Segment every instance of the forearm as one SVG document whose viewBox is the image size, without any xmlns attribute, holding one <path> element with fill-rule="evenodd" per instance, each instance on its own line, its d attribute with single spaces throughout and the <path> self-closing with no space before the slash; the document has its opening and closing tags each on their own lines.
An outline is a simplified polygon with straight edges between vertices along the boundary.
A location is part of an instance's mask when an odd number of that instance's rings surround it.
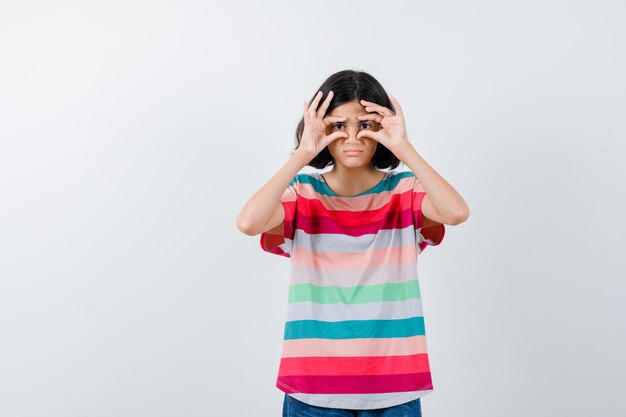
<svg viewBox="0 0 626 417">
<path fill-rule="evenodd" d="M 468 217 L 469 209 L 466 203 L 459 193 L 423 159 L 411 144 L 408 142 L 396 151 L 396 155 L 415 175 L 423 186 L 432 204 L 440 215 L 444 218 L 450 219 L 451 224 L 456 219 Z"/>
<path fill-rule="evenodd" d="M 311 158 L 305 153 L 297 150 L 292 153 L 289 159 L 270 180 L 263 185 L 247 202 L 239 213 L 237 220 L 237 225 L 240 230 L 248 234 L 255 235 L 261 232 L 263 228 L 270 219 L 280 201 L 282 195 L 289 185 L 294 176 L 305 166 L 310 162 Z"/>
</svg>

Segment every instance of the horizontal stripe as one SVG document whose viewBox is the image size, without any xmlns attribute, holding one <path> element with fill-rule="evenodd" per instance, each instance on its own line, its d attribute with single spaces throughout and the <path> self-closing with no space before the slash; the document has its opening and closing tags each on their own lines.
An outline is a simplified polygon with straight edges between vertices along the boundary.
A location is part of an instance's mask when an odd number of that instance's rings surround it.
<svg viewBox="0 0 626 417">
<path fill-rule="evenodd" d="M 366 344 L 362 339 L 320 339 L 316 338 L 283 340 L 282 357 L 319 356 L 375 356 L 398 355 L 408 355 L 420 353 L 427 353 L 426 336 L 418 335 L 419 336 L 391 338 L 380 338 L 368 340 Z"/>
<path fill-rule="evenodd" d="M 357 269 L 327 269 L 317 268 L 306 265 L 291 265 L 290 284 L 308 283 L 320 286 L 327 286 L 331 285 L 345 287 L 361 285 L 370 285 L 395 282 L 405 282 L 413 279 L 417 279 L 418 275 L 417 265 L 413 263 L 369 266 Z"/>
<path fill-rule="evenodd" d="M 380 223 L 387 217 L 412 206 L 412 199 L 416 196 L 408 183 L 406 189 L 402 193 L 398 189 L 386 191 L 385 193 L 377 194 L 375 197 L 380 206 L 375 208 L 370 201 L 367 202 L 359 208 L 352 206 L 355 210 L 349 209 L 337 204 L 334 199 L 329 202 L 324 202 L 319 199 L 319 195 L 312 195 L 311 198 L 307 198 L 300 194 L 297 204 L 298 208 L 298 215 L 303 216 L 317 218 L 323 217 L 333 219 L 337 224 L 347 226 L 355 226 L 360 224 L 375 223 Z"/>
<path fill-rule="evenodd" d="M 310 234 L 301 229 L 295 229 L 295 247 L 305 249 L 312 252 L 364 252 L 369 250 L 393 247 L 400 247 L 416 243 L 416 237 L 414 225 L 408 225 L 407 227 L 391 229 L 382 229 L 374 233 L 355 236 L 331 233 L 326 233 Z"/>
<path fill-rule="evenodd" d="M 289 321 L 285 323 L 284 336 L 285 340 L 291 339 L 312 338 L 339 339 L 404 337 L 419 335 L 425 335 L 424 317 L 412 317 L 414 318 L 391 320 L 350 320 L 338 322 L 328 322 L 313 320 L 307 320 Z"/>
<path fill-rule="evenodd" d="M 410 298 L 410 299 L 399 301 L 382 301 L 358 304 L 330 303 L 326 304 L 307 301 L 287 303 L 286 321 L 305 320 L 336 321 L 348 320 L 393 319 L 403 319 L 423 315 L 421 298 Z"/>
<path fill-rule="evenodd" d="M 311 186 L 304 184 L 298 184 L 298 195 L 301 201 L 312 201 L 318 202 L 320 207 L 324 207 L 328 210 L 341 210 L 356 213 L 365 210 L 377 210 L 387 206 L 394 195 L 406 194 L 403 198 L 407 198 L 413 191 L 415 180 L 407 178 L 401 181 L 395 189 L 389 189 L 376 194 L 371 194 L 357 197 L 341 198 L 329 196 L 317 193 Z"/>
<path fill-rule="evenodd" d="M 427 354 L 417 354 L 413 355 L 389 356 L 361 356 L 307 357 L 281 358 L 278 375 L 283 376 L 300 375 L 341 375 L 345 376 L 356 375 L 384 375 L 414 373 L 429 372 L 430 368 Z"/>
<path fill-rule="evenodd" d="M 432 381 L 430 371 L 425 373 L 385 375 L 347 376 L 289 376 L 277 378 L 277 386 L 286 392 L 327 394 L 374 393 L 389 393 L 409 391 L 429 390 L 432 389 Z"/>
<path fill-rule="evenodd" d="M 302 213 L 299 207 L 296 222 L 298 228 L 310 234 L 330 233 L 331 234 L 344 234 L 352 236 L 358 236 L 366 234 L 374 234 L 383 229 L 400 229 L 414 224 L 414 215 L 410 207 L 406 207 L 405 209 L 396 211 L 388 211 L 382 219 L 374 221 L 368 219 L 369 213 L 365 210 L 358 214 L 352 213 L 352 216 L 358 216 L 363 217 L 360 222 L 352 224 L 345 224 L 348 220 L 340 218 L 337 213 L 331 217 L 327 216 L 308 216 Z"/>
<path fill-rule="evenodd" d="M 388 283 L 364 286 L 345 287 L 331 286 L 318 286 L 311 284 L 293 284 L 289 286 L 288 303 L 294 302 L 309 301 L 319 303 L 339 303 L 354 304 L 375 302 L 382 301 L 401 301 L 414 298 L 420 298 L 419 280 L 415 279 L 401 283 Z"/>
<path fill-rule="evenodd" d="M 342 196 L 338 195 L 332 191 L 325 181 L 320 172 L 302 173 L 296 175 L 294 179 L 299 182 L 300 188 L 304 185 L 308 185 L 318 194 L 343 200 L 358 199 L 362 197 L 366 197 L 371 194 L 379 194 L 384 191 L 396 188 L 402 180 L 411 179 L 414 181 L 415 176 L 413 172 L 409 171 L 388 171 L 380 182 L 374 187 L 358 195 L 352 196 Z"/>
<path fill-rule="evenodd" d="M 399 393 L 369 394 L 364 394 L 352 393 L 348 395 L 344 394 L 314 394 L 290 393 L 289 396 L 311 405 L 326 407 L 345 409 L 360 410 L 370 410 L 390 407 L 406 403 L 415 400 L 433 392 L 433 390 L 423 390 L 421 391 L 411 391 Z M 282 388 L 277 383 L 277 388 Z"/>
<path fill-rule="evenodd" d="M 415 244 L 411 244 L 401 247 L 385 248 L 373 249 L 369 251 L 356 253 L 346 252 L 311 252 L 305 249 L 300 248 L 292 250 L 292 265 L 295 266 L 305 265 L 317 268 L 328 269 L 352 269 L 370 266 L 388 265 L 412 263 L 417 264 L 417 250 Z"/>
</svg>

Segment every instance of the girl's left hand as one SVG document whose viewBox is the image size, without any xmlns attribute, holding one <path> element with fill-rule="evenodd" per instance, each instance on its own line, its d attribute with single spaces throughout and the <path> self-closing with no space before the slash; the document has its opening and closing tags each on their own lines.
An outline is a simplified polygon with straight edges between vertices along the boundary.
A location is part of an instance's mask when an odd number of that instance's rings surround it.
<svg viewBox="0 0 626 417">
<path fill-rule="evenodd" d="M 365 110 L 369 112 L 375 112 L 370 114 L 359 116 L 359 120 L 372 120 L 380 124 L 382 128 L 377 131 L 369 130 L 361 130 L 357 135 L 358 138 L 368 137 L 375 140 L 384 146 L 397 156 L 399 156 L 395 153 L 411 143 L 408 140 L 404 117 L 401 107 L 397 100 L 392 95 L 388 95 L 397 112 L 397 114 L 387 108 L 372 102 L 361 100 L 360 103 L 365 106 Z"/>
</svg>

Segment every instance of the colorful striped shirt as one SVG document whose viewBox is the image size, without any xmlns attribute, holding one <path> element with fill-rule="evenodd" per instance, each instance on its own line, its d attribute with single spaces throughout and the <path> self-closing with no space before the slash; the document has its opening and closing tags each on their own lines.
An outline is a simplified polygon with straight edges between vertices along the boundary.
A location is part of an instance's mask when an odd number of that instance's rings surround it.
<svg viewBox="0 0 626 417">
<path fill-rule="evenodd" d="M 301 401 L 316 406 L 347 409 L 372 409 L 395 406 L 421 397 L 433 391 L 425 334 L 425 327 L 417 269 L 418 254 L 428 245 L 439 245 L 445 233 L 445 225 L 423 218 L 421 204 L 426 192 L 412 171 L 389 171 L 375 187 L 354 196 L 341 196 L 332 191 L 320 173 L 298 173 L 280 198 L 285 212 L 284 223 L 261 234 L 260 245 L 264 251 L 290 258 L 291 267 L 283 345 L 276 385 L 282 391 Z"/>
</svg>

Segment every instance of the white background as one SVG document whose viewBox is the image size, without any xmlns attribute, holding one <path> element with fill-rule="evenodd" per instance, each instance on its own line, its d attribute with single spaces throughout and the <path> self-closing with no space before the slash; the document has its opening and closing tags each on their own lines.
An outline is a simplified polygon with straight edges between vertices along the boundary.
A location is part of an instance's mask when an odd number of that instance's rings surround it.
<svg viewBox="0 0 626 417">
<path fill-rule="evenodd" d="M 419 270 L 435 391 L 422 399 L 423 417 L 449 416 L 506 417 L 537 416 L 600 417 L 623 415 L 626 290 L 623 261 L 626 112 L 626 7 L 623 1 L 343 1 L 287 2 L 113 1 L 0 1 L 0 417 L 280 416 L 283 396 L 275 386 L 286 305 L 289 259 L 262 252 L 257 238 L 239 233 L 234 221 L 247 199 L 271 177 L 289 157 L 303 104 L 330 74 L 347 68 L 371 73 L 403 106 L 411 142 L 428 163 L 458 190 L 470 206 L 470 218 L 459 226 L 448 226 L 444 243 L 421 254 Z"/>
</svg>

